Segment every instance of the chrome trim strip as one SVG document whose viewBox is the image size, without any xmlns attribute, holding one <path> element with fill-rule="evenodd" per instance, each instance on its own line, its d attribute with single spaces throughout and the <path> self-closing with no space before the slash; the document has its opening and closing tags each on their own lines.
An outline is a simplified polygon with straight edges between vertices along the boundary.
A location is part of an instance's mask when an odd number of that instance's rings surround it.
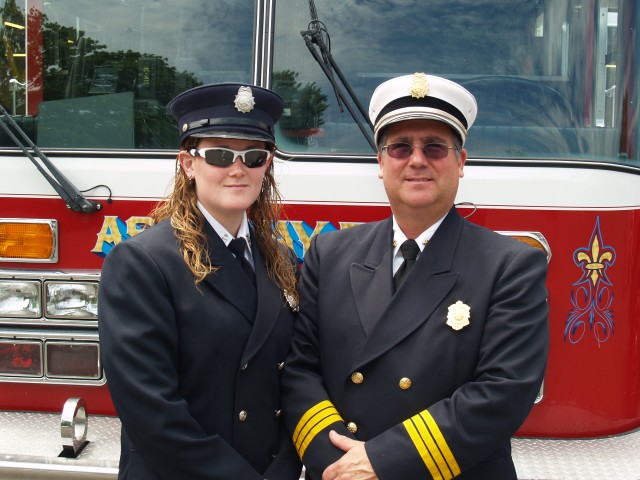
<svg viewBox="0 0 640 480">
<path fill-rule="evenodd" d="M 79 465 L 71 465 L 67 459 L 47 458 L 43 458 L 24 456 L 6 455 L 6 460 L 0 455 L 0 475 L 4 478 L 39 479 L 48 480 L 71 480 L 75 479 L 90 480 L 100 480 L 105 479 L 116 480 L 118 473 L 118 467 Z M 60 463 L 52 464 L 51 461 L 60 461 Z"/>
<path fill-rule="evenodd" d="M 544 396 L 544 380 L 543 380 L 538 393 L 535 400 L 534 401 L 534 405 L 538 404 L 539 403 L 543 400 Z"/>
<path fill-rule="evenodd" d="M 538 232 L 528 231 L 496 231 L 503 235 L 514 237 L 518 237 L 516 236 L 531 238 L 535 240 L 541 244 L 545 253 L 547 257 L 547 263 L 551 261 L 552 254 L 550 246 L 548 242 L 542 233 Z"/>
</svg>

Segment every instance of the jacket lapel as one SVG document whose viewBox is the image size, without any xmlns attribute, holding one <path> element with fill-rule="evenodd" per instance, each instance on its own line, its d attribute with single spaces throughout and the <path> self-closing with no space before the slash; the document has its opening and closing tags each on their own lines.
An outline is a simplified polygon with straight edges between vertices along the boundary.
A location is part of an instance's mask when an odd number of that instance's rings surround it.
<svg viewBox="0 0 640 480">
<path fill-rule="evenodd" d="M 257 310 L 253 327 L 242 357 L 242 364 L 247 363 L 259 350 L 263 345 L 271 333 L 279 317 L 281 308 L 283 308 L 283 302 L 280 290 L 269 278 L 258 248 L 254 248 L 252 251 L 255 267 L 257 290 L 258 295 Z"/>
<path fill-rule="evenodd" d="M 369 251 L 363 263 L 352 263 L 350 269 L 351 286 L 358 313 L 365 335 L 369 335 L 388 304 L 393 294 L 391 248 L 393 236 L 392 229 L 392 221 L 390 217 L 389 219 L 378 224 L 370 233 L 371 239 L 364 239 L 364 246 L 369 245 Z"/>
<path fill-rule="evenodd" d="M 213 265 L 221 269 L 215 273 L 211 274 L 206 277 L 205 281 L 223 296 L 239 310 L 248 321 L 253 322 L 255 314 L 257 302 L 257 295 L 254 287 L 251 281 L 247 276 L 240 265 L 208 222 L 205 222 L 205 232 L 208 238 L 208 246 L 210 258 Z"/>
<path fill-rule="evenodd" d="M 365 364 L 382 355 L 399 343 L 427 321 L 434 310 L 453 287 L 458 277 L 458 272 L 451 272 L 454 252 L 461 234 L 463 221 L 454 207 L 449 213 L 419 257 L 404 285 L 381 310 L 380 319 L 376 322 L 355 362 L 354 369 L 358 369 Z M 446 318 L 433 320 L 445 322 Z"/>
</svg>

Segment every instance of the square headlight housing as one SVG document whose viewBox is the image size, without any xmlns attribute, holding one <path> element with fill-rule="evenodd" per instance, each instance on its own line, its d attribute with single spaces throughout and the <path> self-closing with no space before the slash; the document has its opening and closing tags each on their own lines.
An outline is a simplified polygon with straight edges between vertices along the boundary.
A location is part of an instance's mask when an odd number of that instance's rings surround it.
<svg viewBox="0 0 640 480">
<path fill-rule="evenodd" d="M 98 282 L 76 282 L 54 281 L 47 281 L 45 284 L 45 301 L 46 309 L 45 314 L 47 318 L 62 319 L 87 320 L 97 321 L 98 317 L 98 294 L 99 286 Z"/>
<path fill-rule="evenodd" d="M 41 282 L 36 280 L 4 279 L 0 279 L 0 317 L 17 318 L 40 318 L 42 315 L 42 305 Z"/>
</svg>

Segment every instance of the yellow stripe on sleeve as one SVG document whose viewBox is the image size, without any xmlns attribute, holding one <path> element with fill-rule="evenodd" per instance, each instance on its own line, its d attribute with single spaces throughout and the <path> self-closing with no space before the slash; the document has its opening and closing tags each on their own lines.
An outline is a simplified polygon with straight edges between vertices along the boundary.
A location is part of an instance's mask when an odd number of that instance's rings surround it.
<svg viewBox="0 0 640 480">
<path fill-rule="evenodd" d="M 301 431 L 309 420 L 315 415 L 322 410 L 334 406 L 328 399 L 319 403 L 312 407 L 302 416 L 295 429 L 293 435 L 293 441 L 297 443 L 297 438 Z"/>
<path fill-rule="evenodd" d="M 301 460 L 308 446 L 318 433 L 331 424 L 335 422 L 344 420 L 336 413 L 329 416 L 325 418 L 321 421 L 316 424 L 314 428 L 311 429 L 306 437 L 302 442 L 299 447 L 296 444 L 296 449 Z"/>
<path fill-rule="evenodd" d="M 420 413 L 403 422 L 410 438 L 431 475 L 434 479 L 450 480 L 456 476 L 460 475 L 461 471 L 458 464 L 441 431 L 430 413 L 426 409 Z"/>
<path fill-rule="evenodd" d="M 302 444 L 309 435 L 315 436 L 319 432 L 317 425 L 324 422 L 328 418 L 333 416 L 337 417 L 335 421 L 341 418 L 332 404 L 331 406 L 321 410 L 311 417 L 301 430 L 295 440 L 296 449 L 300 448 Z M 307 441 L 308 444 L 312 439 L 312 438 Z"/>
<path fill-rule="evenodd" d="M 443 478 L 433 461 L 421 437 L 411 419 L 407 419 L 403 423 L 406 429 L 419 454 L 423 460 L 426 466 L 434 480 L 443 480 Z"/>
<path fill-rule="evenodd" d="M 412 419 L 418 431 L 420 436 L 431 456 L 442 476 L 446 480 L 450 480 L 453 476 L 446 461 L 429 431 L 424 420 L 420 415 L 415 415 Z"/>
<path fill-rule="evenodd" d="M 293 435 L 293 440 L 298 454 L 301 459 L 310 443 L 320 431 L 332 423 L 343 420 L 331 402 L 326 399 L 312 407 L 302 416 L 295 429 Z"/>
<path fill-rule="evenodd" d="M 453 454 L 439 428 L 432 416 L 426 409 L 420 415 L 424 420 L 444 457 L 454 477 L 460 475 L 461 470 Z"/>
</svg>

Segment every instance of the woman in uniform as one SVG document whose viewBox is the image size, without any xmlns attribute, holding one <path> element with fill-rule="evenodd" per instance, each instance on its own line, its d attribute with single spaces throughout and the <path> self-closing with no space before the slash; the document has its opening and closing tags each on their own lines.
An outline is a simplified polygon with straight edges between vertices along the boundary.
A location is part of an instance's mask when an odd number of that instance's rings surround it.
<svg viewBox="0 0 640 480">
<path fill-rule="evenodd" d="M 102 269 L 99 304 L 99 321 L 103 363 L 112 399 L 122 424 L 119 479 L 270 479 L 299 479 L 301 467 L 289 437 L 282 428 L 279 379 L 290 343 L 297 302 L 295 265 L 287 249 L 277 242 L 276 223 L 280 213 L 280 196 L 273 176 L 274 126 L 283 111 L 283 100 L 271 90 L 236 83 L 199 86 L 177 96 L 168 107 L 179 125 L 181 143 L 172 194 L 151 213 L 157 224 L 110 250 Z"/>
</svg>

